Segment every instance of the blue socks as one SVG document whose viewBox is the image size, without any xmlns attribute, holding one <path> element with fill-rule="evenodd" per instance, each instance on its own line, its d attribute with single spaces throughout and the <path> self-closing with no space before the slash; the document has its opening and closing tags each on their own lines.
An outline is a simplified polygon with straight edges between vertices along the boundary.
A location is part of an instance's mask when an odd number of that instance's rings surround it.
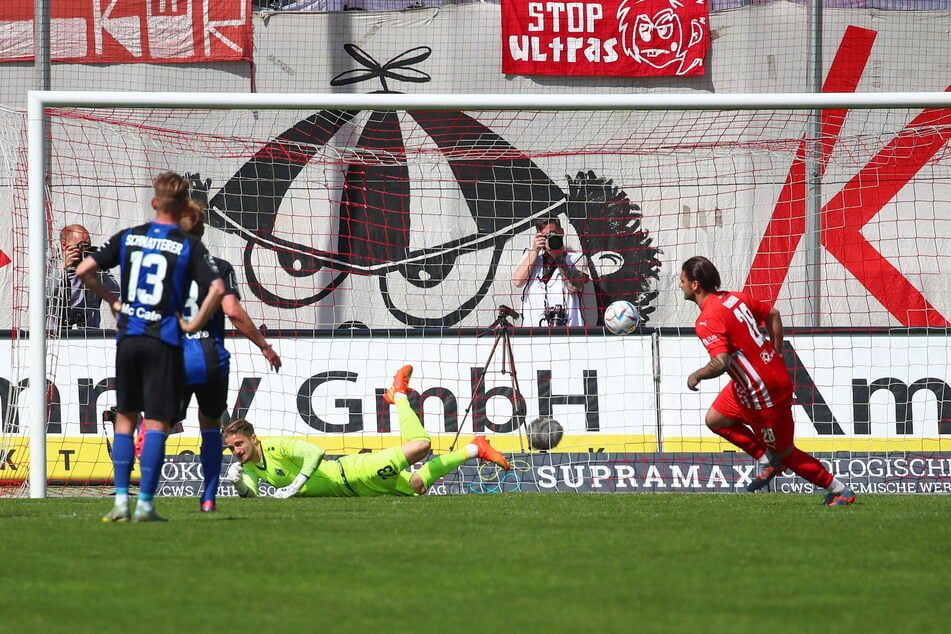
<svg viewBox="0 0 951 634">
<path fill-rule="evenodd" d="M 165 456 L 166 433 L 155 430 L 146 431 L 139 462 L 141 474 L 138 500 L 151 503 L 157 489 Z M 222 452 L 223 448 L 220 429 L 201 431 L 200 461 L 204 475 L 204 484 L 201 498 L 202 502 L 215 500 L 220 480 L 220 475 L 223 458 Z M 112 455 L 115 475 L 116 496 L 127 500 L 134 455 L 134 437 L 130 434 L 118 434 L 114 436 Z"/>
<path fill-rule="evenodd" d="M 115 487 L 117 496 L 124 496 L 121 502 L 127 502 L 130 482 L 130 478 L 134 457 L 134 437 L 130 434 L 115 433 L 114 436 L 112 454 L 114 469 Z"/>
<path fill-rule="evenodd" d="M 155 494 L 157 487 L 165 454 L 165 444 L 167 436 L 163 431 L 150 430 L 146 432 L 140 458 L 140 469 L 141 473 L 140 488 L 138 498 L 141 501 L 151 502 Z"/>
<path fill-rule="evenodd" d="M 219 485 L 223 456 L 222 438 L 220 429 L 201 430 L 201 437 L 200 460 L 204 476 L 204 483 L 200 502 L 215 501 L 217 489 Z"/>
</svg>

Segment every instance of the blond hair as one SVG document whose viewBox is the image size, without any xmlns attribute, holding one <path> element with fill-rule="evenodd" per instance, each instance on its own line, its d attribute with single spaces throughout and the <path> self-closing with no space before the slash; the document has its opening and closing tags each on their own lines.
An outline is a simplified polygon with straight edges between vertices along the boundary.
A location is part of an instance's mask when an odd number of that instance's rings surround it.
<svg viewBox="0 0 951 634">
<path fill-rule="evenodd" d="M 207 217 L 205 210 L 205 205 L 201 202 L 190 198 L 179 222 L 180 228 L 187 233 L 200 239 L 203 235 L 204 231 L 204 227 Z"/>
<path fill-rule="evenodd" d="M 182 212 L 182 207 L 188 199 L 189 183 L 186 179 L 174 172 L 166 172 L 159 175 L 153 182 L 155 203 L 156 207 L 167 212 L 178 213 Z"/>
<path fill-rule="evenodd" d="M 249 437 L 255 434 L 255 431 L 253 425 L 245 419 L 238 419 L 232 420 L 232 421 L 222 429 L 222 437 L 234 435 L 243 435 Z"/>
</svg>

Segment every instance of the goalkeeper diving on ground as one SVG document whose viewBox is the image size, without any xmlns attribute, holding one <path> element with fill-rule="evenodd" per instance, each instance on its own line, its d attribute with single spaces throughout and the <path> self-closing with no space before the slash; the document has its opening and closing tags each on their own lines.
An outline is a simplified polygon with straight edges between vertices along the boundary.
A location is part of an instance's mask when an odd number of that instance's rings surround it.
<svg viewBox="0 0 951 634">
<path fill-rule="evenodd" d="M 241 497 L 256 497 L 261 479 L 277 488 L 274 497 L 283 498 L 294 496 L 321 497 L 366 497 L 387 495 L 410 496 L 423 495 L 433 483 L 466 462 L 477 458 L 493 463 L 506 470 L 510 468 L 507 459 L 481 435 L 459 449 L 433 458 L 412 474 L 407 468 L 429 456 L 432 441 L 411 406 L 407 396 L 413 366 L 405 365 L 396 372 L 392 385 L 384 395 L 385 402 L 396 406 L 402 444 L 378 452 L 346 455 L 336 460 L 324 459 L 324 449 L 307 441 L 283 438 L 258 439 L 251 423 L 243 419 L 234 420 L 222 430 L 222 440 L 236 459 L 227 472 L 226 480 L 232 482 Z"/>
</svg>

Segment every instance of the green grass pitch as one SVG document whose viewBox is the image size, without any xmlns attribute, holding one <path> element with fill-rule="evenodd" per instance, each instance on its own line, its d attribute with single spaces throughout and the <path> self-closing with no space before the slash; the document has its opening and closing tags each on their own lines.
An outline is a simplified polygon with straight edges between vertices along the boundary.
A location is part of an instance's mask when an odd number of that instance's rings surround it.
<svg viewBox="0 0 951 634">
<path fill-rule="evenodd" d="M 951 572 L 951 500 L 941 496 L 861 496 L 853 507 L 822 508 L 819 495 L 603 494 L 510 494 L 506 495 L 360 499 L 220 500 L 218 514 L 201 515 L 193 499 L 158 499 L 158 511 L 171 521 L 159 524 L 103 524 L 98 519 L 111 505 L 111 499 L 0 500 L 3 569 L 0 585 L 0 630 L 23 632 L 484 632 L 945 632 L 951 623 L 947 597 Z"/>
</svg>

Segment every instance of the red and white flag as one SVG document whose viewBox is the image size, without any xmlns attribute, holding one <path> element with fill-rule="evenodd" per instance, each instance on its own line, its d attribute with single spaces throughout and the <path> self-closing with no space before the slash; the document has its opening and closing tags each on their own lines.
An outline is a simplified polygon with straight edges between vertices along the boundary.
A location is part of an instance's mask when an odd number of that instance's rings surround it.
<svg viewBox="0 0 951 634">
<path fill-rule="evenodd" d="M 85 63 L 177 63 L 249 60 L 252 53 L 251 0 L 51 0 L 51 19 L 50 54 L 54 61 Z M 32 60 L 34 53 L 34 2 L 4 2 L 0 8 L 0 61 Z"/>
<path fill-rule="evenodd" d="M 707 0 L 593 0 L 573 2 L 502 0 L 502 71 L 507 74 L 578 76 L 650 76 L 701 75 L 705 73 L 704 63 L 709 45 L 709 21 Z"/>
</svg>

